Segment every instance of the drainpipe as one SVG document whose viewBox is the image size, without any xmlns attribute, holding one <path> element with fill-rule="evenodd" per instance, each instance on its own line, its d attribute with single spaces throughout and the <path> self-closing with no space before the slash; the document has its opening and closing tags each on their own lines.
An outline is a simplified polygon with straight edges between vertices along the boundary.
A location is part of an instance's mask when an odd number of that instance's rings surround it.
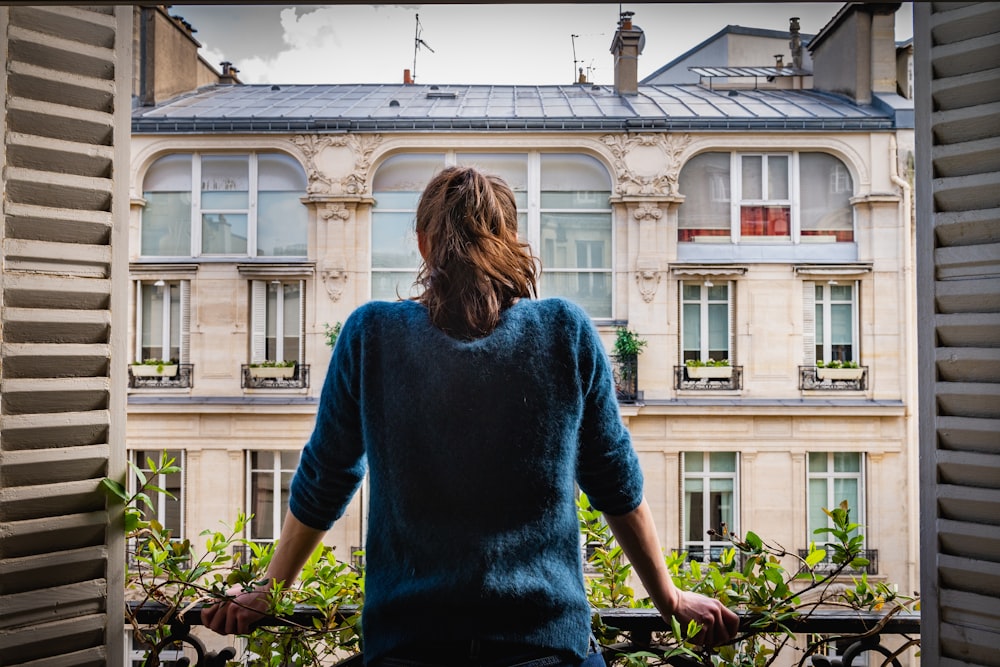
<svg viewBox="0 0 1000 667">
<path fill-rule="evenodd" d="M 914 445 L 918 442 L 917 383 L 916 362 L 917 358 L 916 339 L 916 319 L 915 315 L 916 291 L 912 261 L 913 233 L 914 229 L 911 205 L 911 186 L 899 173 L 897 138 L 893 133 L 889 138 L 889 176 L 892 183 L 900 188 L 902 195 L 901 206 L 904 225 L 902 250 L 904 290 L 906 309 L 906 325 L 907 339 L 904 346 L 906 363 L 905 390 L 907 413 L 910 419 L 904 434 L 907 440 L 908 498 L 910 511 L 919 507 L 919 491 L 917 482 L 920 478 L 918 448 Z M 907 584 L 914 590 L 919 590 L 919 529 L 909 532 Z"/>
</svg>

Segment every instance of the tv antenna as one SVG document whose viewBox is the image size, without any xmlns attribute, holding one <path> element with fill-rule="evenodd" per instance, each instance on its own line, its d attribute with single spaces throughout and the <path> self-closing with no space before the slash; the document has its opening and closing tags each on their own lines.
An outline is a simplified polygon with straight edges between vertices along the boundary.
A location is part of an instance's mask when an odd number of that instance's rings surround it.
<svg viewBox="0 0 1000 667">
<path fill-rule="evenodd" d="M 415 27 L 414 50 L 414 58 L 413 63 L 412 78 L 415 84 L 417 76 L 417 70 L 416 66 L 417 60 L 417 54 L 421 46 L 422 46 L 434 54 L 434 50 L 421 38 L 422 26 L 419 19 L 419 14 L 415 14 L 416 23 Z"/>
</svg>

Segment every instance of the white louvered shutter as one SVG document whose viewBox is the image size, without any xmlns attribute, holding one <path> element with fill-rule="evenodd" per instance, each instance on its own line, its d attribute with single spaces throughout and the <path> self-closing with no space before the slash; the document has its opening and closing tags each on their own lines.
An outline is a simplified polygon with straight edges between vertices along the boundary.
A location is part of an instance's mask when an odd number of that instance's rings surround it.
<svg viewBox="0 0 1000 667">
<path fill-rule="evenodd" d="M 299 284 L 299 333 L 298 356 L 298 363 L 302 365 L 305 361 L 305 329 L 306 321 L 305 317 L 306 309 L 306 282 L 300 279 Z"/>
<path fill-rule="evenodd" d="M 916 181 L 918 300 L 921 539 L 921 651 L 923 664 L 945 667 L 1000 664 L 1000 450 L 997 434 L 1000 430 L 1000 149 L 1000 101 L 1000 3 L 914 3 L 917 177 Z"/>
<path fill-rule="evenodd" d="M 729 350 L 728 354 L 731 367 L 737 365 L 736 348 L 736 334 L 737 330 L 736 315 L 736 289 L 737 281 L 729 280 L 728 284 L 728 346 Z"/>
<path fill-rule="evenodd" d="M 179 285 L 180 305 L 179 303 L 180 319 L 180 339 L 179 343 L 180 355 L 179 363 L 186 364 L 190 363 L 190 281 L 186 280 L 181 280 Z"/>
<path fill-rule="evenodd" d="M 142 293 L 143 285 L 142 281 L 135 281 L 135 318 L 134 329 L 135 333 L 134 348 L 134 361 L 142 361 L 142 337 L 143 333 L 142 324 L 143 311 L 142 298 Z"/>
<path fill-rule="evenodd" d="M 250 324 L 251 334 L 251 363 L 259 363 L 265 360 L 266 356 L 266 312 L 267 282 L 262 280 L 252 280 L 251 285 L 251 320 Z"/>
<path fill-rule="evenodd" d="M 124 454 L 128 292 L 128 164 L 132 7 L 45 5 L 0 7 L 0 134 L 4 142 L 0 165 L 3 180 L 0 285 L 2 340 L 0 344 L 0 471 L 0 662 L 6 667 L 22 665 L 123 665 L 124 539 L 120 507 L 108 505 L 100 480 L 107 475 L 124 481 Z"/>
<path fill-rule="evenodd" d="M 816 330 L 815 307 L 815 293 L 816 287 L 814 282 L 810 281 L 803 281 L 803 365 L 808 366 L 816 365 Z"/>
</svg>

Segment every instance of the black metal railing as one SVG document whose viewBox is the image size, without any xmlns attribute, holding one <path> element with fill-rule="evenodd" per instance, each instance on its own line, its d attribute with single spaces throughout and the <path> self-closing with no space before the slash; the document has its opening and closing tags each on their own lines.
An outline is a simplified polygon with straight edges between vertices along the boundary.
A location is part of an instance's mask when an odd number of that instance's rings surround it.
<svg viewBox="0 0 1000 667">
<path fill-rule="evenodd" d="M 629 355 L 611 355 L 611 362 L 616 393 L 618 401 L 626 403 L 632 403 L 637 402 L 639 397 L 638 388 L 638 355 L 631 354 Z"/>
<path fill-rule="evenodd" d="M 859 556 L 867 560 L 869 564 L 859 567 L 846 566 L 841 572 L 846 576 L 855 575 L 864 573 L 870 575 L 878 574 L 878 549 L 860 550 Z M 813 567 L 813 571 L 819 574 L 828 574 L 840 566 L 834 564 L 831 560 L 829 552 L 827 556 Z M 809 554 L 809 549 L 798 549 L 798 556 L 804 560 Z"/>
<path fill-rule="evenodd" d="M 867 390 L 868 376 L 868 367 L 866 366 L 851 369 L 845 368 L 825 368 L 814 366 L 799 366 L 799 390 L 862 391 Z"/>
<path fill-rule="evenodd" d="M 310 366 L 306 364 L 296 364 L 290 367 L 258 367 L 244 363 L 241 367 L 241 387 L 245 389 L 300 389 L 309 387 Z"/>
<path fill-rule="evenodd" d="M 690 546 L 686 549 L 678 549 L 674 551 L 685 553 L 687 561 L 695 561 L 703 563 L 711 562 L 716 563 L 720 562 L 725 551 L 734 548 L 730 545 L 721 543 L 717 546 Z M 734 555 L 734 559 L 741 570 L 746 561 L 746 554 L 736 548 Z"/>
<path fill-rule="evenodd" d="M 674 390 L 707 390 L 711 391 L 730 390 L 738 390 L 742 389 L 743 366 L 710 366 L 690 367 L 683 365 L 674 366 Z"/>
<path fill-rule="evenodd" d="M 782 627 L 798 635 L 837 636 L 839 645 L 846 648 L 836 662 L 843 667 L 853 667 L 855 659 L 873 651 L 884 656 L 882 662 L 900 667 L 896 654 L 880 642 L 885 635 L 901 635 L 916 643 L 920 630 L 920 615 L 915 612 L 888 613 L 819 609 L 790 619 L 782 619 Z M 620 631 L 626 639 L 613 645 L 602 647 L 609 665 L 618 654 L 657 649 L 656 638 L 659 633 L 670 633 L 670 627 L 654 608 L 613 608 L 594 610 L 604 624 Z M 157 645 L 167 647 L 179 641 L 191 646 L 198 657 L 194 667 L 223 667 L 237 655 L 232 647 L 209 653 L 199 638 L 191 634 L 192 626 L 202 625 L 201 614 L 204 605 L 196 605 L 186 609 L 182 616 L 174 616 L 166 624 L 171 632 Z M 152 627 L 164 621 L 165 615 L 175 612 L 162 603 L 129 601 L 128 611 L 139 627 Z M 295 625 L 313 627 L 313 620 L 323 620 L 323 614 L 318 608 L 299 605 L 290 615 L 272 619 L 262 625 L 283 626 Z M 769 628 L 759 628 L 757 615 L 742 612 L 740 632 L 758 632 Z M 337 667 L 360 667 L 363 663 L 363 655 L 355 654 L 337 663 Z M 681 657 L 666 662 L 679 667 L 700 665 L 688 658 Z M 355 615 L 356 608 L 343 607 L 336 612 L 343 619 Z M 146 658 L 144 665 L 156 665 L 157 656 L 155 646 Z M 827 658 L 816 655 L 812 665 L 832 664 Z"/>
<path fill-rule="evenodd" d="M 168 364 L 163 366 L 143 365 L 130 365 L 128 369 L 128 387 L 134 389 L 144 388 L 163 389 L 185 389 L 193 387 L 193 364 Z"/>
</svg>

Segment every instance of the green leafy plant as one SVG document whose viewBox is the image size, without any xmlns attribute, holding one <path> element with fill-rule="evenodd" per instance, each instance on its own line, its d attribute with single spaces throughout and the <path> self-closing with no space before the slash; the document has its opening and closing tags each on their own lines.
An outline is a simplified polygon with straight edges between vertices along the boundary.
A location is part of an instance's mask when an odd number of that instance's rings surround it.
<svg viewBox="0 0 1000 667">
<path fill-rule="evenodd" d="M 324 333 L 326 345 L 331 349 L 334 347 L 342 329 L 342 323 L 338 321 L 334 324 L 324 323 Z"/>
<path fill-rule="evenodd" d="M 164 366 L 175 365 L 179 362 L 174 360 L 150 358 L 139 361 L 132 362 L 132 366 L 156 366 L 156 373 L 162 373 L 164 369 Z"/>
<path fill-rule="evenodd" d="M 818 360 L 815 365 L 819 368 L 838 369 L 842 368 L 849 369 L 855 369 L 860 368 L 859 363 L 852 361 L 846 361 L 834 360 L 829 362 L 825 362 L 822 360 Z"/>
<path fill-rule="evenodd" d="M 616 327 L 616 336 L 613 350 L 613 354 L 620 356 L 634 356 L 640 354 L 648 342 L 643 339 L 636 333 L 625 327 Z"/>
<path fill-rule="evenodd" d="M 252 368 L 287 368 L 294 367 L 297 362 L 294 360 L 289 360 L 287 361 L 269 361 L 255 362 L 248 365 Z"/>
<path fill-rule="evenodd" d="M 691 359 L 685 361 L 685 365 L 688 367 L 727 367 L 731 365 L 728 359 L 715 360 L 709 357 L 707 360 Z"/>
</svg>

